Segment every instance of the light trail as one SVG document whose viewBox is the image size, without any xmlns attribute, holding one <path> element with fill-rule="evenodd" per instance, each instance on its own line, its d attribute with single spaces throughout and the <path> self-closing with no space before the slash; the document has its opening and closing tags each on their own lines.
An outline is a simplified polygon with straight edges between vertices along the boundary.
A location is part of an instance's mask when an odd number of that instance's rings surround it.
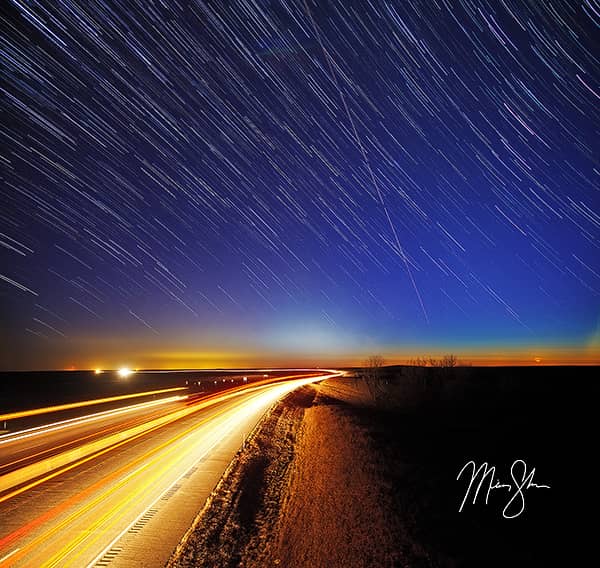
<svg viewBox="0 0 600 568">
<path fill-rule="evenodd" d="M 175 396 L 133 405 L 118 409 L 104 411 L 76 418 L 68 419 L 23 430 L 0 435 L 0 445 L 39 435 L 45 434 L 53 431 L 57 431 L 75 425 L 79 425 L 98 420 L 112 416 L 116 416 L 144 408 L 161 405 L 167 403 L 187 398 L 187 394 L 182 396 Z"/>
<path fill-rule="evenodd" d="M 164 491 L 141 512 L 104 548 L 88 565 L 88 568 L 94 567 L 100 560 L 131 528 L 135 524 L 166 494 L 185 476 L 186 476 L 188 472 L 184 470 L 172 483 L 166 487 Z M 216 446 L 217 442 L 215 442 L 212 446 L 201 455 L 195 462 L 198 463 Z"/>
<path fill-rule="evenodd" d="M 106 547 L 102 551 L 87 567 L 90 568 L 121 538 L 123 534 L 151 509 L 161 497 L 183 477 L 199 461 L 218 444 L 220 438 L 224 436 L 223 430 L 227 430 L 241 420 L 240 414 L 251 414 L 258 407 L 271 404 L 285 394 L 301 386 L 315 381 L 314 377 L 302 380 L 297 380 L 291 385 L 278 385 L 266 393 L 256 393 L 249 401 L 245 401 L 235 407 L 235 412 L 229 411 L 232 416 L 226 419 L 219 426 L 219 431 L 215 433 L 215 441 L 199 456 L 191 463 L 187 463 L 177 478 L 151 502 L 147 504 L 140 514 Z M 178 457 L 182 454 L 178 451 L 187 445 L 193 438 L 201 435 L 195 428 L 188 430 L 189 435 L 180 441 L 177 447 L 170 446 L 167 453 Z M 177 467 L 176 462 L 163 467 L 162 472 L 156 473 L 156 478 L 160 479 L 166 471 Z M 68 556 L 69 560 L 65 566 L 72 565 L 74 557 Z M 144 496 L 144 491 L 139 493 Z M 180 457 L 179 462 L 184 461 Z M 54 563 L 47 566 L 54 566 Z"/>
<path fill-rule="evenodd" d="M 337 79 L 334 67 L 338 67 L 333 58 L 333 57 L 325 47 L 322 40 L 318 27 L 306 0 L 304 0 L 304 8 L 311 21 L 312 26 L 320 46 L 327 62 L 332 81 L 336 88 L 352 128 L 354 139 L 359 149 L 373 186 L 375 188 L 378 199 L 383 209 L 389 226 L 395 241 L 397 252 L 404 262 L 406 270 L 418 300 L 426 321 L 429 323 L 428 315 L 421 295 L 409 265 L 408 260 L 400 241 L 396 228 L 392 221 L 391 216 L 385 202 L 378 182 L 373 170 L 369 159 L 353 119 L 346 99 Z"/>
<path fill-rule="evenodd" d="M 100 494 L 91 501 L 58 524 L 38 537 L 21 550 L 19 558 L 36 549 L 39 544 L 62 530 L 69 524 L 103 502 L 136 477 L 140 475 L 153 465 L 164 462 L 165 458 L 168 454 L 158 453 L 190 432 L 195 430 L 201 425 L 213 419 L 220 412 L 218 412 L 204 420 L 139 457 L 116 473 L 122 473 L 141 463 L 140 467 L 128 473 L 117 483 Z M 144 493 L 147 483 L 136 485 L 137 491 L 127 494 L 125 499 L 127 503 L 140 493 Z M 112 474 L 97 485 L 104 485 L 119 475 Z M 55 508 L 55 516 L 63 510 L 62 506 Z M 69 551 L 64 549 L 59 554 L 64 556 Z M 93 524 L 97 526 L 101 524 L 102 518 Z M 94 526 L 91 526 L 87 534 L 92 534 Z M 78 540 L 84 540 L 85 536 L 79 535 Z M 114 506 L 110 512 L 114 512 L 119 506 Z M 53 565 L 51 559 L 44 565 Z M 149 458 L 153 458 L 150 462 L 142 463 Z M 69 550 L 73 548 L 73 541 L 69 545 Z M 0 540 L 0 546 L 4 544 Z M 83 500 L 79 497 L 78 501 Z M 103 518 L 109 515 L 105 514 Z M 87 489 L 84 493 L 88 493 Z M 119 504 L 123 504 L 123 500 Z"/>
<path fill-rule="evenodd" d="M 55 566 L 57 560 L 68 558 L 67 566 L 71 565 L 73 561 L 98 540 L 107 529 L 112 527 L 124 517 L 133 501 L 141 501 L 151 487 L 164 477 L 170 471 L 176 469 L 183 460 L 181 449 L 198 436 L 198 427 L 194 426 L 183 433 L 185 437 L 175 444 L 179 436 L 161 446 L 167 447 L 166 451 L 156 457 L 150 462 L 142 466 L 132 473 L 130 477 L 140 476 L 148 469 L 155 465 L 161 466 L 151 478 L 147 476 L 143 477 L 144 483 L 136 485 L 137 492 L 128 494 L 100 519 L 95 524 L 90 531 L 80 536 L 78 543 L 73 541 L 56 555 L 54 560 L 49 560 L 47 567 Z M 171 488 L 200 460 L 217 445 L 222 435 L 221 431 L 212 444 L 187 467 L 151 502 L 146 505 L 143 509 L 117 536 L 111 543 L 115 542 L 136 522 Z M 92 540 L 76 554 L 73 553 L 74 548 L 87 539 Z M 233 416 L 224 423 L 230 426 L 237 422 L 237 417 Z M 228 411 L 227 409 L 202 422 L 205 423 Z M 106 524 L 103 531 L 94 531 L 102 525 Z M 175 457 L 171 461 L 167 461 L 171 457 Z M 103 549 L 100 557 L 105 553 Z M 241 407 L 244 403 L 236 406 Z M 94 565 L 95 561 L 89 564 Z"/>
<path fill-rule="evenodd" d="M 42 460 L 0 476 L 0 492 L 16 487 L 17 489 L 0 497 L 0 503 L 8 500 L 95 458 L 153 431 L 220 402 L 223 402 L 244 393 L 250 393 L 265 386 L 290 381 L 298 378 L 298 374 L 272 379 L 267 379 L 253 383 L 252 386 L 243 385 L 229 389 L 223 393 L 217 393 L 199 401 L 190 407 L 182 409 L 131 428 L 127 430 L 118 432 L 106 437 Z"/>
<path fill-rule="evenodd" d="M 70 498 L 59 506 L 55 507 L 33 521 L 10 534 L 0 540 L 0 549 L 40 525 L 57 516 L 69 506 L 81 501 L 91 493 L 129 470 L 150 457 L 178 439 L 177 436 L 132 461 L 125 466 L 112 473 L 90 487 Z M 134 438 L 129 438 L 117 446 L 112 447 L 69 466 L 29 485 L 26 489 L 29 489 L 57 476 L 95 458 L 130 442 L 149 432 L 145 432 Z M 219 414 L 218 412 L 183 432 L 181 436 L 197 428 L 204 423 L 209 421 Z M 89 505 L 90 507 L 104 499 L 114 490 L 114 486 L 109 491 L 102 494 Z M 1 498 L 0 503 L 24 491 L 20 490 Z M 121 480 L 124 484 L 132 475 L 131 473 Z M 71 521 L 76 517 L 70 516 Z"/>
<path fill-rule="evenodd" d="M 135 398 L 139 397 L 178 391 L 185 390 L 186 386 L 170 388 L 131 394 L 91 400 L 54 406 L 21 411 L 0 415 L 0 421 L 6 421 L 26 417 L 66 410 L 83 407 Z"/>
<path fill-rule="evenodd" d="M 303 385 L 334 376 L 320 374 L 316 376 L 275 381 L 266 384 L 243 387 L 235 393 L 223 393 L 196 405 L 210 411 L 209 415 L 177 432 L 121 466 L 0 540 L 0 550 L 15 544 L 19 547 L 0 560 L 0 567 L 24 561 L 29 565 L 44 566 L 93 566 L 137 522 L 153 507 L 160 507 L 161 497 L 170 490 L 226 437 L 234 434 L 236 428 L 257 416 L 282 396 Z M 47 545 L 53 553 L 43 558 Z M 38 533 L 29 541 L 25 540 L 31 533 Z M 210 410 L 218 402 L 225 406 Z M 86 461 L 99 457 L 95 455 L 86 457 Z M 101 453 L 113 450 L 112 446 Z M 99 542 L 103 538 L 110 542 Z"/>
<path fill-rule="evenodd" d="M 1 564 L 7 560 L 15 554 L 21 549 L 18 548 L 16 549 L 15 549 L 11 552 L 4 556 L 5 557 L 0 558 L 0 564 Z"/>
<path fill-rule="evenodd" d="M 80 445 L 85 441 L 111 434 L 121 429 L 134 427 L 142 422 L 148 422 L 162 415 L 159 411 L 146 416 L 138 417 L 123 423 L 113 423 L 102 429 L 76 438 L 72 438 L 55 446 L 49 447 L 34 454 L 30 454 L 10 462 L 0 464 L 0 471 L 9 469 L 20 463 L 30 461 L 35 458 L 40 458 L 45 455 L 54 455 L 60 450 L 66 451 L 69 446 Z M 187 399 L 187 396 L 178 396 L 137 405 L 123 409 L 126 412 L 112 411 L 107 411 L 100 416 L 87 420 L 72 419 L 74 422 L 63 427 L 74 426 L 80 426 L 101 419 L 112 418 L 124 414 L 145 409 L 151 409 L 158 406 L 162 406 L 166 402 L 175 402 L 179 400 Z M 26 435 L 7 442 L 17 441 L 30 437 Z M 53 428 L 48 430 L 48 432 L 64 429 L 60 427 L 55 429 Z M 42 431 L 33 433 L 38 436 L 47 432 Z"/>
</svg>

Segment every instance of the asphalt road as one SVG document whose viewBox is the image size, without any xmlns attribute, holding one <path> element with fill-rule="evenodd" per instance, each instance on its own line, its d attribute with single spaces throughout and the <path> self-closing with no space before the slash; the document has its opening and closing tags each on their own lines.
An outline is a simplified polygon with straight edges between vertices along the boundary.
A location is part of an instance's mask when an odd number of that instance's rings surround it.
<svg viewBox="0 0 600 568">
<path fill-rule="evenodd" d="M 278 399 L 302 384 L 320 379 L 305 373 L 302 378 L 248 385 L 200 399 L 192 400 L 177 396 L 141 404 L 123 403 L 130 408 L 90 417 L 94 412 L 74 421 L 0 439 L 0 566 L 163 566 L 247 436 L 267 409 Z"/>
</svg>

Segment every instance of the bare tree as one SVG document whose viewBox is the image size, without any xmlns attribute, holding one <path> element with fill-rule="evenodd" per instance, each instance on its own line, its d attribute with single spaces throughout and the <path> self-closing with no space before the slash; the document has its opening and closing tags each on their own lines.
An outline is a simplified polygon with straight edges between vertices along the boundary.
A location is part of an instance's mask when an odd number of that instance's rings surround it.
<svg viewBox="0 0 600 568">
<path fill-rule="evenodd" d="M 363 370 L 366 380 L 376 379 L 380 376 L 381 372 L 381 368 L 384 366 L 385 362 L 384 358 L 380 355 L 373 355 L 368 358 L 364 363 L 364 370 Z"/>
<path fill-rule="evenodd" d="M 458 359 L 456 355 L 452 354 L 446 354 L 439 358 L 435 358 L 431 356 L 423 357 L 419 357 L 409 360 L 408 363 L 412 368 L 409 376 L 416 377 L 420 376 L 422 379 L 423 389 L 428 390 L 435 388 L 439 388 L 441 380 L 451 378 L 454 374 L 454 368 L 458 366 Z M 417 367 L 427 367 L 432 370 L 418 370 Z"/>
<path fill-rule="evenodd" d="M 384 366 L 385 362 L 384 358 L 380 355 L 371 355 L 363 364 L 363 373 L 364 379 L 372 398 L 374 402 L 377 402 L 382 392 L 382 385 L 380 379 L 382 367 Z"/>
<path fill-rule="evenodd" d="M 447 369 L 456 367 L 457 365 L 457 357 L 453 354 L 447 354 L 442 357 L 440 366 Z"/>
<path fill-rule="evenodd" d="M 456 355 L 452 354 L 445 354 L 444 356 L 438 359 L 430 356 L 426 357 L 419 357 L 412 359 L 408 360 L 408 365 L 420 367 L 430 367 L 447 369 L 452 368 L 458 366 L 458 359 Z"/>
</svg>

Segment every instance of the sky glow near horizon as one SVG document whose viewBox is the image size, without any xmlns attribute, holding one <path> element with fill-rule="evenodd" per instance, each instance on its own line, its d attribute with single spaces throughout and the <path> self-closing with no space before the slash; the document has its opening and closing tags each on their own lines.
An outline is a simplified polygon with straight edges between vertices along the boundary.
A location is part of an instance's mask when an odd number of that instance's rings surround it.
<svg viewBox="0 0 600 568">
<path fill-rule="evenodd" d="M 1 7 L 3 67 L 2 198 L 0 238 L 1 368 L 244 366 L 248 365 L 349 363 L 376 351 L 390 359 L 448 351 L 489 361 L 543 358 L 556 361 L 600 363 L 599 140 L 600 91 L 599 6 L 597 2 L 450 1 L 346 2 L 75 2 L 10 2 Z"/>
</svg>

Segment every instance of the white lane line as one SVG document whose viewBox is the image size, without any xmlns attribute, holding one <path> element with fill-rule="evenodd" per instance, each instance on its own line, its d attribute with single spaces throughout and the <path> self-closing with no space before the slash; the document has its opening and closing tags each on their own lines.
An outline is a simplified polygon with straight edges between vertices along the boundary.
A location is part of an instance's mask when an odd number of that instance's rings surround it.
<svg viewBox="0 0 600 568">
<path fill-rule="evenodd" d="M 217 439 L 201 456 L 196 459 L 190 467 L 184 470 L 182 474 L 177 477 L 165 490 L 160 493 L 158 497 L 151 502 L 136 518 L 119 533 L 88 565 L 88 568 L 93 568 L 112 547 L 128 532 L 131 527 L 135 524 L 170 490 L 194 467 L 198 465 L 219 443 L 222 439 Z M 198 434 L 195 430 L 191 435 L 183 439 L 186 439 Z M 229 418 L 226 422 L 233 422 L 233 418 Z M 143 469 L 143 466 L 137 469 Z"/>
<path fill-rule="evenodd" d="M 16 548 L 11 552 L 4 556 L 5 557 L 0 558 L 0 564 L 1 564 L 12 556 L 20 550 L 20 548 Z"/>
</svg>

